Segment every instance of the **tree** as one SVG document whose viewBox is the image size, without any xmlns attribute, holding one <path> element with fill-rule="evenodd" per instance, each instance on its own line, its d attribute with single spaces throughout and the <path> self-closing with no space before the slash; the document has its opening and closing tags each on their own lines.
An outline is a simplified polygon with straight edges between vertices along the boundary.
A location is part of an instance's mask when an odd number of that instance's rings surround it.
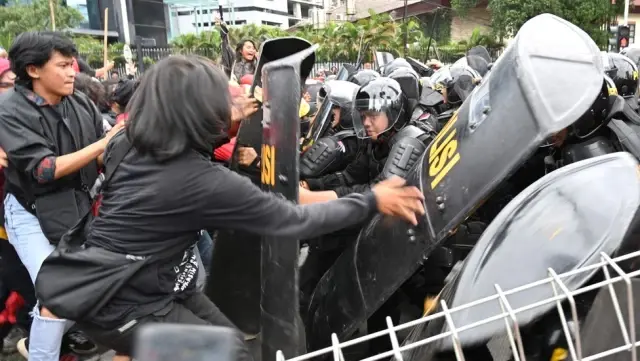
<svg viewBox="0 0 640 361">
<path fill-rule="evenodd" d="M 0 39 L 7 37 L 12 38 L 23 32 L 30 31 L 36 31 L 51 30 L 51 24 L 49 0 L 34 0 L 27 4 L 16 0 L 7 6 L 0 7 Z M 64 30 L 76 27 L 82 22 L 83 18 L 82 14 L 77 10 L 63 5 L 57 0 L 53 0 L 54 6 L 55 21 L 57 30 Z"/>
<path fill-rule="evenodd" d="M 489 0 L 489 9 L 491 13 L 491 23 L 494 34 L 501 38 L 513 36 L 526 21 L 542 13 L 550 13 L 561 17 L 580 27 L 592 37 L 597 44 L 604 46 L 607 42 L 607 35 L 605 27 L 616 14 L 622 14 L 624 7 L 624 1 L 616 1 L 615 5 L 609 0 Z M 478 5 L 478 0 L 451 0 L 452 7 L 456 10 L 457 14 L 464 16 L 469 9 Z"/>
</svg>

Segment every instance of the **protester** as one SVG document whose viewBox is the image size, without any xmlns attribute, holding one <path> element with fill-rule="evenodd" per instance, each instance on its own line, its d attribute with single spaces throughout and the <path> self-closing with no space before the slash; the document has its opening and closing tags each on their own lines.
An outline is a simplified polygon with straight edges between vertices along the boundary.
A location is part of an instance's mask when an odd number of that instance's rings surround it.
<svg viewBox="0 0 640 361">
<path fill-rule="evenodd" d="M 0 58 L 0 94 L 12 88 L 14 84 L 15 78 L 15 74 L 11 71 L 10 64 L 9 60 Z"/>
<path fill-rule="evenodd" d="M 85 95 L 74 91 L 75 72 L 72 66 L 76 50 L 71 40 L 58 33 L 46 32 L 25 32 L 17 37 L 9 51 L 9 59 L 16 78 L 16 86 L 0 99 L 0 145 L 7 154 L 9 166 L 6 170 L 5 224 L 8 237 L 34 283 L 43 260 L 51 253 L 62 234 L 78 221 L 78 216 L 91 206 L 89 190 L 97 178 L 102 153 L 108 141 L 120 127 L 104 136 L 102 118 L 98 110 Z M 59 361 L 61 342 L 68 322 L 57 318 L 46 309 L 35 307 L 29 340 L 21 340 L 17 347 L 22 354 L 35 361 Z M 79 354 L 95 352 L 96 346 L 83 337 L 73 339 L 70 349 Z"/>
<path fill-rule="evenodd" d="M 111 96 L 111 108 L 112 112 L 116 114 L 116 123 L 124 122 L 127 118 L 126 108 L 134 93 L 138 86 L 139 82 L 135 80 L 125 79 L 127 80 L 120 80 L 116 86 Z"/>
<path fill-rule="evenodd" d="M 83 93 L 89 97 L 89 98 L 100 111 L 103 119 L 103 130 L 107 132 L 115 125 L 116 119 L 109 114 L 110 108 L 107 97 L 106 90 L 102 83 L 96 79 L 82 73 L 76 74 L 76 76 L 74 84 L 75 90 Z"/>
<path fill-rule="evenodd" d="M 235 77 L 238 81 L 246 74 L 254 74 L 256 67 L 257 62 L 256 55 L 256 44 L 251 40 L 243 40 L 237 45 L 236 50 L 236 62 L 233 69 L 233 73 Z"/>
<path fill-rule="evenodd" d="M 111 79 L 114 80 L 118 80 L 120 77 L 119 73 L 116 71 L 112 71 L 111 74 Z"/>
<path fill-rule="evenodd" d="M 75 56 L 74 58 L 73 67 L 76 73 L 83 73 L 96 78 L 104 78 L 107 73 L 113 68 L 115 64 L 113 61 L 109 61 L 107 65 L 103 67 L 98 69 L 94 69 L 85 61 L 81 58 Z"/>
<path fill-rule="evenodd" d="M 103 199 L 99 214 L 93 222 L 85 244 L 86 248 L 99 247 L 107 252 L 130 255 L 146 263 L 135 263 L 140 267 L 134 275 L 123 279 L 126 283 L 93 315 L 80 321 L 82 329 L 100 344 L 115 350 L 121 356 L 131 355 L 133 336 L 141 325 L 152 322 L 234 326 L 201 291 L 195 290 L 196 272 L 194 246 L 201 229 L 241 229 L 258 234 L 280 236 L 284 239 L 306 239 L 363 221 L 379 209 L 390 215 L 400 215 L 399 208 L 422 214 L 421 193 L 417 188 L 401 186 L 404 181 L 397 179 L 377 185 L 372 191 L 321 204 L 298 206 L 262 191 L 247 179 L 210 160 L 213 148 L 225 135 L 230 119 L 239 120 L 249 116 L 244 110 L 233 116 L 227 77 L 208 58 L 173 56 L 162 60 L 146 72 L 138 90 L 132 99 L 126 131 L 114 137 L 106 152 L 107 173 L 113 152 L 128 151 L 102 192 Z M 239 349 L 239 360 L 250 360 L 251 356 L 244 344 L 244 336 L 239 331 L 235 340 Z M 247 102 L 248 111 L 256 110 Z M 61 279 L 60 287 L 68 288 Z"/>
<path fill-rule="evenodd" d="M 0 227 L 0 274 L 1 288 L 0 307 L 2 322 L 0 322 L 0 336 L 4 342 L 0 347 L 4 353 L 16 352 L 18 341 L 26 336 L 26 330 L 30 329 L 31 321 L 29 311 L 36 305 L 34 289 L 26 269 L 20 260 L 13 246 L 8 242 L 4 222 L 4 207 L 0 207 L 0 219 L 3 223 Z M 4 93 L 13 88 L 15 75 L 10 68 L 10 62 L 6 59 L 0 58 L 0 94 Z M 4 168 L 8 165 L 5 152 L 0 149 L 0 196 L 4 197 Z M 11 317 L 15 317 L 15 323 L 11 321 Z"/>
<path fill-rule="evenodd" d="M 8 58 L 8 54 L 7 52 L 4 48 L 0 47 L 0 59 L 6 59 Z"/>
</svg>

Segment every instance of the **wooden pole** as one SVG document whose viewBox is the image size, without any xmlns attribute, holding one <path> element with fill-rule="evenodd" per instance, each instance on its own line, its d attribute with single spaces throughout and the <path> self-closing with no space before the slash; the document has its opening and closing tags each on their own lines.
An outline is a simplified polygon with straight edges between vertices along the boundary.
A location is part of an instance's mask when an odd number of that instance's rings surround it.
<svg viewBox="0 0 640 361">
<path fill-rule="evenodd" d="M 108 8 L 105 8 L 104 15 L 104 29 L 103 50 L 103 66 L 105 67 L 107 66 L 109 61 L 108 60 Z M 108 72 L 104 72 L 106 73 L 103 75 L 105 80 L 108 79 Z"/>
<path fill-rule="evenodd" d="M 55 17 L 55 9 L 54 0 L 49 0 L 50 14 L 51 21 L 52 31 L 55 31 L 56 30 Z"/>
</svg>

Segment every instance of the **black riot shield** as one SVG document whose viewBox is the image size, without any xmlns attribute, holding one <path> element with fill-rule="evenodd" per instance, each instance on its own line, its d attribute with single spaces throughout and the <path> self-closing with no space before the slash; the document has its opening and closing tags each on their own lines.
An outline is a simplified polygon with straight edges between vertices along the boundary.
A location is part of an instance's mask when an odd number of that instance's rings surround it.
<svg viewBox="0 0 640 361">
<path fill-rule="evenodd" d="M 306 329 L 314 334 L 307 339 L 326 345 L 332 332 L 344 338 L 361 322 L 369 318 L 405 280 L 413 274 L 431 251 L 435 249 L 512 173 L 551 135 L 571 125 L 587 111 L 600 92 L 603 80 L 603 68 L 598 48 L 588 35 L 575 26 L 555 16 L 546 14 L 534 18 L 525 24 L 514 41 L 494 68 L 440 132 L 408 177 L 407 182 L 420 187 L 425 196 L 426 215 L 414 229 L 403 222 L 378 216 L 363 229 L 357 241 L 349 246 L 319 283 L 312 298 L 308 315 L 313 323 Z M 552 31 L 553 36 L 541 35 L 540 29 Z M 557 41 L 570 47 L 554 47 Z M 578 85 L 582 92 L 571 91 Z"/>
<path fill-rule="evenodd" d="M 291 37 L 289 38 L 283 38 L 271 39 L 263 42 L 260 48 L 260 57 L 254 75 L 254 80 L 249 95 L 254 96 L 255 89 L 262 86 L 262 69 L 265 64 L 292 55 L 309 47 L 310 43 L 304 39 Z M 230 167 L 233 170 L 251 177 L 255 184 L 259 184 L 258 172 L 254 169 L 242 166 L 237 163 L 237 147 L 242 146 L 247 146 L 252 147 L 256 150 L 260 148 L 262 140 L 262 108 L 248 119 L 243 121 L 238 131 L 236 146 Z"/>
<path fill-rule="evenodd" d="M 374 67 L 379 70 L 387 64 L 394 60 L 394 56 L 390 53 L 386 52 L 375 52 L 374 61 Z"/>
<path fill-rule="evenodd" d="M 353 66 L 349 64 L 345 63 L 340 68 L 340 69 L 337 74 L 335 80 L 346 80 L 353 74 L 357 72 L 357 69 Z"/>
<path fill-rule="evenodd" d="M 634 231 L 637 227 L 638 211 L 640 204 L 640 181 L 637 175 L 638 162 L 628 153 L 619 152 L 577 162 L 548 174 L 524 190 L 503 209 L 485 231 L 475 247 L 466 259 L 463 268 L 445 288 L 440 298 L 452 309 L 496 294 L 495 284 L 507 291 L 545 279 L 550 268 L 560 274 L 587 267 L 600 261 L 600 253 L 611 254 L 624 243 L 626 238 L 635 243 Z M 451 313 L 452 322 L 459 328 L 489 319 L 503 312 L 499 301 L 495 299 Z M 504 320 L 479 325 L 457 334 L 463 347 L 480 345 L 492 338 L 505 335 Z M 513 309 L 520 309 L 553 297 L 555 293 L 550 283 L 530 287 L 508 295 L 509 306 Z M 403 360 L 430 360 L 435 352 L 452 350 L 450 339 L 444 339 L 429 345 L 403 353 Z M 449 330 L 442 317 L 429 323 L 418 326 L 404 343 L 409 344 Z M 523 328 L 555 307 L 555 303 L 548 303 L 517 313 L 518 326 Z M 561 278 L 568 291 L 574 291 L 590 279 L 600 269 L 592 269 Z"/>
<path fill-rule="evenodd" d="M 255 235 L 240 231 L 219 231 L 217 235 L 212 259 L 211 272 L 207 285 L 207 295 L 236 326 L 246 333 L 252 335 L 258 334 L 260 327 L 260 309 L 259 305 L 260 295 L 260 257 L 261 247 L 259 235 Z M 253 87 L 262 86 L 262 69 L 264 65 L 291 55 L 310 47 L 310 43 L 305 40 L 297 38 L 279 38 L 265 41 L 261 46 L 259 63 L 255 73 Z M 262 145 L 262 125 L 263 111 L 262 109 L 240 125 L 236 146 L 241 145 L 254 147 L 259 155 Z M 251 177 L 255 184 L 260 184 L 260 171 L 238 165 L 235 154 L 231 163 L 231 169 Z M 310 68 L 313 64 L 313 59 L 305 60 L 304 67 Z M 309 74 L 299 74 L 305 79 Z"/>
<path fill-rule="evenodd" d="M 311 70 L 317 45 L 291 56 L 266 64 L 263 71 L 264 91 L 264 112 L 261 181 L 263 190 L 280 194 L 288 200 L 294 202 L 298 201 L 299 165 L 298 141 L 299 137 L 298 115 L 302 83 Z M 261 325 L 262 361 L 275 360 L 276 352 L 280 350 L 289 357 L 297 356 L 305 352 L 304 329 L 299 311 L 298 267 L 299 244 L 298 240 L 263 236 L 261 258 Z"/>
<path fill-rule="evenodd" d="M 416 59 L 409 57 L 406 58 L 407 61 L 418 74 L 422 77 L 428 77 L 432 75 L 434 71 L 433 69 L 421 62 Z"/>
<path fill-rule="evenodd" d="M 479 57 L 483 59 L 488 63 L 491 63 L 492 61 L 491 55 L 489 53 L 486 47 L 480 45 L 472 48 L 468 50 L 467 55 L 468 56 L 475 56 Z"/>
</svg>

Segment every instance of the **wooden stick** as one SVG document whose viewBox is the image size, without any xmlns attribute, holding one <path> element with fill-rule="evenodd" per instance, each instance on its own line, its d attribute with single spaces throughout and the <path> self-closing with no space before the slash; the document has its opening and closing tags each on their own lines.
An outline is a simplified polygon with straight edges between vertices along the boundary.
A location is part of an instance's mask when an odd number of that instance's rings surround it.
<svg viewBox="0 0 640 361">
<path fill-rule="evenodd" d="M 49 0 L 50 14 L 52 28 L 52 32 L 56 30 L 55 17 L 55 9 L 54 0 Z"/>
<path fill-rule="evenodd" d="M 103 51 L 103 65 L 105 68 L 108 64 L 108 8 L 105 8 L 104 15 L 104 30 Z M 104 78 L 105 80 L 108 79 L 108 75 L 106 74 L 109 73 L 105 71 Z"/>
</svg>

